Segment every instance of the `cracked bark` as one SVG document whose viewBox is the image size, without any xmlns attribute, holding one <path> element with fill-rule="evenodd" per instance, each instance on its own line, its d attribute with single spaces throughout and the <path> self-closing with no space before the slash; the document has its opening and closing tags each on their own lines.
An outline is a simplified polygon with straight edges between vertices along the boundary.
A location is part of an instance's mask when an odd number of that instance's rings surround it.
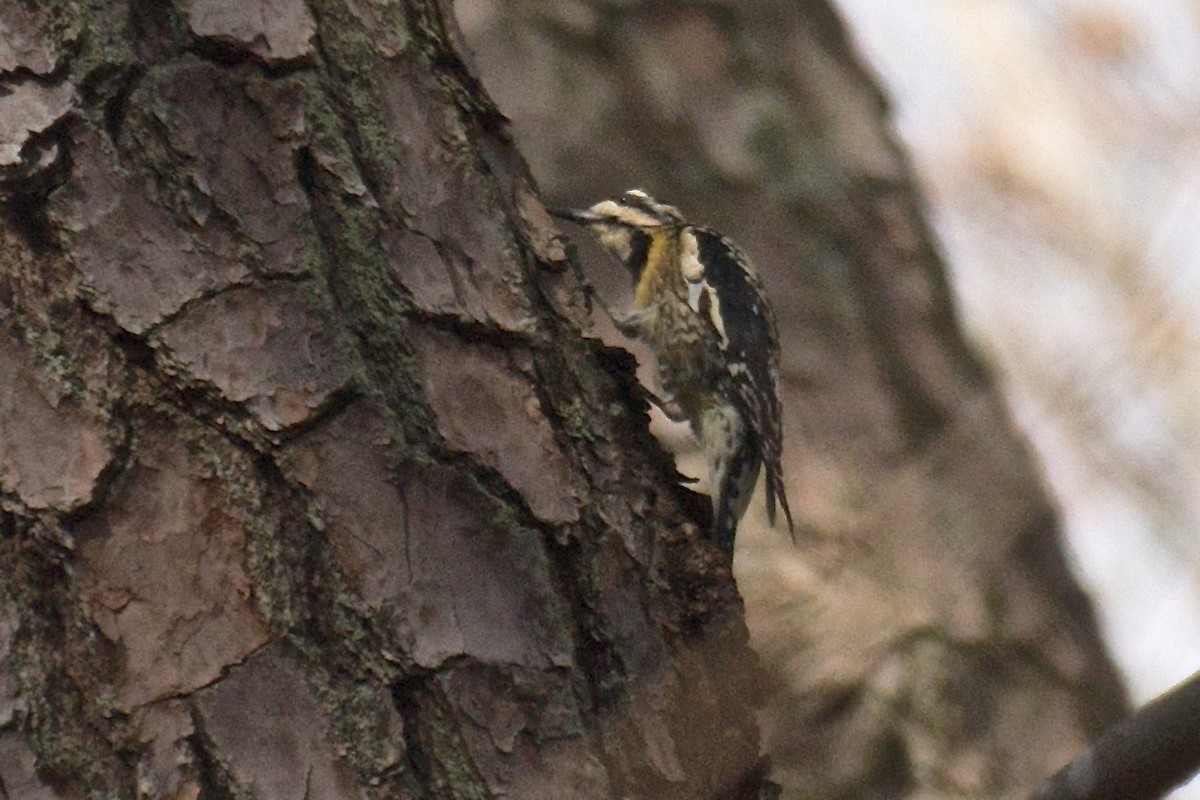
<svg viewBox="0 0 1200 800">
<path fill-rule="evenodd" d="M 751 798 L 770 796 L 751 710 L 765 693 L 728 568 L 696 531 L 689 497 L 647 433 L 629 356 L 588 337 L 585 296 L 500 114 L 482 89 L 444 4 L 310 2 L 0 3 L 0 162 L 0 788 L 12 797 Z M 791 483 L 808 537 L 799 551 L 748 521 L 737 563 L 761 650 L 780 687 L 763 718 L 786 785 L 815 797 L 1012 796 L 1050 772 L 1125 705 L 1084 600 L 1063 567 L 1053 512 L 990 381 L 958 336 L 947 290 L 903 162 L 885 134 L 883 107 L 823 3 L 561 5 L 516 5 L 477 42 L 487 76 L 517 120 L 546 134 L 521 141 L 556 200 L 580 203 L 641 180 L 750 245 L 775 291 L 786 343 Z"/>
<path fill-rule="evenodd" d="M 499 114 L 468 68 L 445 9 L 431 4 L 318 1 L 39 4 L 0 0 L 0 556 L 0 798 L 298 798 L 754 798 L 770 796 L 752 713 L 761 686 L 731 575 L 688 513 L 691 501 L 647 432 L 629 357 L 587 336 L 584 292 Z"/>
</svg>

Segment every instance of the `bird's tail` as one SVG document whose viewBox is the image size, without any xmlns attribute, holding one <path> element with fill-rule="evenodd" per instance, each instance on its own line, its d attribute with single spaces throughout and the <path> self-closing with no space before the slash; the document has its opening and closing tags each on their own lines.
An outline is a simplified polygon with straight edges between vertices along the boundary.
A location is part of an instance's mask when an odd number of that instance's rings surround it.
<svg viewBox="0 0 1200 800">
<path fill-rule="evenodd" d="M 765 492 L 768 520 L 773 527 L 776 520 L 776 503 L 781 508 L 787 523 L 788 529 L 795 541 L 795 532 L 793 520 L 787 500 L 782 471 L 781 455 L 776 448 L 765 442 Z"/>
</svg>

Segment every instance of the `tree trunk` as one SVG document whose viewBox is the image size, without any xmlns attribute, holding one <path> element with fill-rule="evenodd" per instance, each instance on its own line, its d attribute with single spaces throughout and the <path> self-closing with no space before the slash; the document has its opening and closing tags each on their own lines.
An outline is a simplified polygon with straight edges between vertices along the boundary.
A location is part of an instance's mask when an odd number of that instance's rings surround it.
<svg viewBox="0 0 1200 800">
<path fill-rule="evenodd" d="M 469 69 L 446 5 L 328 0 L 0 3 L 0 197 L 0 798 L 755 798 L 769 796 L 751 706 L 763 694 L 728 564 L 696 526 L 691 499 L 648 431 L 629 356 L 586 335 L 586 296 L 497 111 Z"/>
<path fill-rule="evenodd" d="M 782 531 L 767 529 L 757 500 L 739 535 L 735 569 L 753 639 L 778 687 L 761 718 L 785 796 L 799 798 L 1020 797 L 1127 711 L 1126 695 L 1100 641 L 1090 605 L 1066 569 L 1054 506 L 990 376 L 961 336 L 942 264 L 922 213 L 908 165 L 890 137 L 885 102 L 854 56 L 839 21 L 825 1 L 725 0 L 702 4 L 459 0 L 459 12 L 485 82 L 514 121 L 518 141 L 551 201 L 570 206 L 640 186 L 738 240 L 757 261 L 779 317 L 784 353 L 786 465 L 793 505 L 805 534 L 795 549 Z M 607 283 L 616 270 L 598 262 L 594 281 Z"/>
</svg>

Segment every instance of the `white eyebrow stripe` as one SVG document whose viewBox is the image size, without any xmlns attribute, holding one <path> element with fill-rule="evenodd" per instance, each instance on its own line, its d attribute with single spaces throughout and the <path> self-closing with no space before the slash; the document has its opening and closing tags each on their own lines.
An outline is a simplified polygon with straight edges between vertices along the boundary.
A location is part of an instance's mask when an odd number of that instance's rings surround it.
<svg viewBox="0 0 1200 800">
<path fill-rule="evenodd" d="M 660 221 L 644 211 L 627 206 L 619 204 L 611 200 L 606 200 L 595 204 L 589 210 L 598 216 L 610 219 L 618 223 L 639 227 L 656 227 L 661 225 Z"/>
</svg>

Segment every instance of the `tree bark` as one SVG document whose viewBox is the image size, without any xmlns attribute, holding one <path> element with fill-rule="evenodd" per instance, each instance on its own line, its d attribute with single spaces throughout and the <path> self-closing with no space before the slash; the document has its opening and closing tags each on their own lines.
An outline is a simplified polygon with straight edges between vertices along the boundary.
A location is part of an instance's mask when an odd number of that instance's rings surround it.
<svg viewBox="0 0 1200 800">
<path fill-rule="evenodd" d="M 649 434 L 629 355 L 586 335 L 586 297 L 500 115 L 470 69 L 446 4 L 279 0 L 34 4 L 0 0 L 0 198 L 0 798 L 754 798 L 770 796 L 751 707 L 763 693 L 728 564 L 696 526 L 692 499 Z"/>
<path fill-rule="evenodd" d="M 961 336 L 947 280 L 907 162 L 889 133 L 886 102 L 853 53 L 845 31 L 826 1 L 605 2 L 539 3 L 520 0 L 460 0 L 458 10 L 485 82 L 515 122 L 517 140 L 553 204 L 576 206 L 638 185 L 738 240 L 757 261 L 779 318 L 784 350 L 786 472 L 803 539 L 795 549 L 782 531 L 767 529 L 757 500 L 739 532 L 735 571 L 755 644 L 778 687 L 762 715 L 766 743 L 788 798 L 1023 797 L 1128 710 L 1125 692 L 1102 644 L 1089 603 L 1064 563 L 1055 508 L 986 368 Z M 592 267 L 593 281 L 620 292 L 618 272 L 599 260 Z"/>
</svg>

